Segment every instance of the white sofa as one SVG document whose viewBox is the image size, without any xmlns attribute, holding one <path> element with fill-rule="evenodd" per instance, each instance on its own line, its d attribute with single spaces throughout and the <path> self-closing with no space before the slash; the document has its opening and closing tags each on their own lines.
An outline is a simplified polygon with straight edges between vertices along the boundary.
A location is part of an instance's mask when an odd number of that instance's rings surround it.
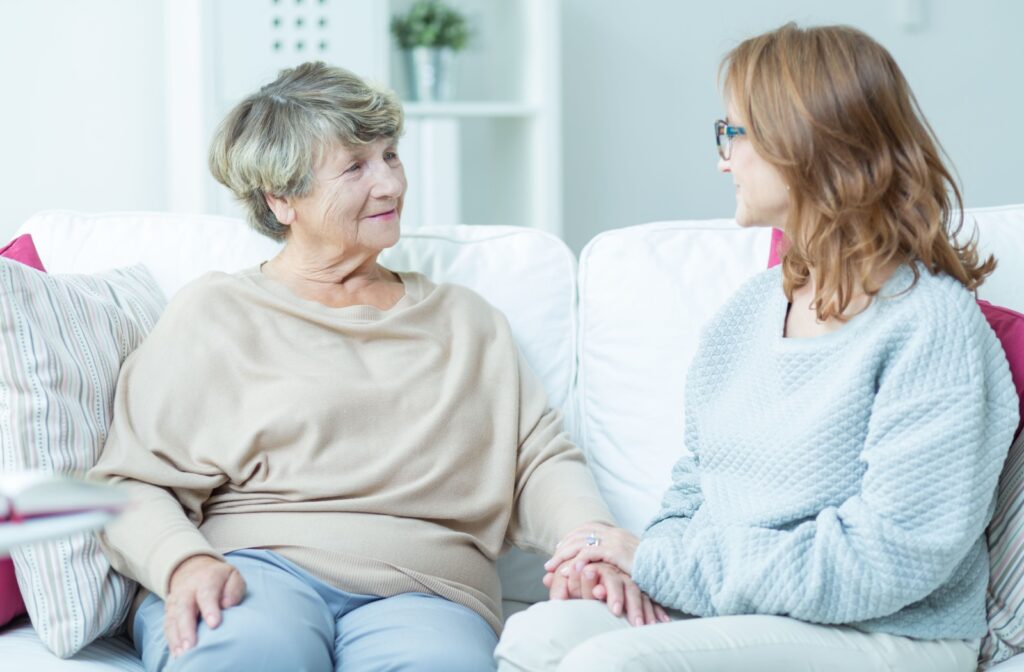
<svg viewBox="0 0 1024 672">
<path fill-rule="evenodd" d="M 639 533 L 669 482 L 670 467 L 682 452 L 683 382 L 701 327 L 742 281 L 765 267 L 769 243 L 768 230 L 740 230 L 730 220 L 648 223 L 603 233 L 588 244 L 578 262 L 560 239 L 534 230 L 505 227 L 452 227 L 407 231 L 398 247 L 385 253 L 383 262 L 392 268 L 422 271 L 437 281 L 457 282 L 475 289 L 507 314 L 522 350 L 547 387 L 552 405 L 564 408 L 568 430 L 585 449 L 601 491 L 621 523 Z M 187 281 L 208 270 L 237 270 L 272 256 L 278 246 L 235 220 L 216 217 L 141 213 L 81 214 L 53 211 L 32 217 L 19 232 L 32 234 L 48 271 L 86 273 L 141 262 L 149 267 L 169 298 Z M 0 669 L 40 672 L 143 669 L 128 641 L 116 638 L 94 643 L 72 659 L 60 660 L 48 653 L 25 619 L 0 632 Z M 983 249 L 997 253 L 1001 265 L 981 291 L 981 297 L 1024 313 L 1024 205 L 967 211 L 968 228 L 977 222 Z M 539 582 L 542 571 L 536 559 L 512 552 L 500 561 L 508 614 L 546 595 Z M 1024 671 L 1024 655 L 996 667 L 997 672 Z"/>
</svg>

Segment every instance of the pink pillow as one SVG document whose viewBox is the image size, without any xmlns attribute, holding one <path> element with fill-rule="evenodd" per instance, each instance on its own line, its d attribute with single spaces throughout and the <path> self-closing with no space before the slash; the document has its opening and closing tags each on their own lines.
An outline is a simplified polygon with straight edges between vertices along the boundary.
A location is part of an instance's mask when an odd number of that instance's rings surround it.
<svg viewBox="0 0 1024 672">
<path fill-rule="evenodd" d="M 1021 405 L 1020 412 L 1022 417 L 1014 436 L 1019 435 L 1024 424 L 1024 315 L 1004 307 L 994 305 L 984 300 L 977 300 L 983 313 L 1002 344 Z"/>
<path fill-rule="evenodd" d="M 8 258 L 21 263 L 35 269 L 46 272 L 40 259 L 30 234 L 25 234 L 13 240 L 5 246 L 0 249 L 0 257 Z"/>
<path fill-rule="evenodd" d="M 1024 580 L 1019 568 L 1024 564 L 1024 546 L 1020 532 L 1024 525 L 1024 440 L 1021 436 L 1022 420 L 1017 429 L 1017 438 L 1011 446 L 999 481 L 996 508 L 987 531 L 987 538 L 990 554 L 990 578 L 986 601 L 989 631 L 982 641 L 979 659 L 981 663 L 979 669 L 985 669 L 1022 652 L 1024 637 Z M 996 306 L 979 299 L 978 304 L 1001 342 L 1009 364 L 1012 378 L 1021 402 L 1021 412 L 1024 417 L 1024 315 L 1003 307 Z"/>
<path fill-rule="evenodd" d="M 774 227 L 772 230 L 772 237 L 770 245 L 768 264 L 768 268 L 771 268 L 781 263 L 781 255 L 784 236 L 783 231 Z"/>
<path fill-rule="evenodd" d="M 7 624 L 15 618 L 27 612 L 16 579 L 13 561 L 8 557 L 0 559 L 0 627 Z"/>
<path fill-rule="evenodd" d="M 0 627 L 27 612 L 17 583 L 13 563 L 10 558 L 0 558 Z M 41 271 L 45 270 L 30 235 L 26 234 L 15 239 L 0 249 L 0 257 L 11 259 Z"/>
</svg>

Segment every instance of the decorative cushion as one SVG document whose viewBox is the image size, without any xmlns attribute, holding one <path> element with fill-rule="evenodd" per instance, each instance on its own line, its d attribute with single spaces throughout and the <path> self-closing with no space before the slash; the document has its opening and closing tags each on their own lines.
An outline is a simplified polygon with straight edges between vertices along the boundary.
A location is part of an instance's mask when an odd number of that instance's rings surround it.
<svg viewBox="0 0 1024 672">
<path fill-rule="evenodd" d="M 982 643 L 980 658 L 983 668 L 1024 651 L 1024 434 L 1020 431 L 1024 422 L 1024 315 L 979 299 L 979 305 L 1002 343 L 1021 402 L 1022 425 L 1018 425 L 1018 434 L 1010 450 L 999 481 L 996 510 L 988 528 L 988 542 L 990 554 L 990 577 L 987 604 L 989 631 Z"/>
<path fill-rule="evenodd" d="M 982 641 L 979 658 L 982 670 L 1024 651 L 1024 541 L 1024 439 L 1024 433 L 1020 433 L 1012 446 L 999 481 L 996 509 L 987 531 L 990 557 L 990 579 L 986 599 L 988 632 Z"/>
<path fill-rule="evenodd" d="M 17 583 L 14 565 L 10 558 L 0 558 L 0 626 L 7 624 L 14 618 L 27 612 Z M 31 235 L 25 234 L 14 239 L 0 250 L 0 257 L 14 260 L 40 271 L 45 270 L 33 243 Z"/>
<path fill-rule="evenodd" d="M 89 276 L 47 275 L 0 258 L 0 469 L 7 471 L 30 469 L 81 476 L 93 465 L 104 442 L 109 425 L 114 389 L 121 362 L 145 338 L 166 303 L 151 274 L 142 265 Z M 135 585 L 112 571 L 93 534 L 82 534 L 63 540 L 18 548 L 12 554 L 26 608 L 43 644 L 60 657 L 68 657 L 98 637 L 115 632 L 125 618 Z"/>
<path fill-rule="evenodd" d="M 25 613 L 25 606 L 16 579 L 14 565 L 10 558 L 1 558 L 0 563 L 0 628 L 18 616 Z"/>
<path fill-rule="evenodd" d="M 1001 343 L 1008 361 L 1014 383 L 1021 403 L 1020 412 L 1021 417 L 1015 436 L 1019 435 L 1024 424 L 1024 315 L 1008 308 L 994 305 L 987 301 L 978 299 L 978 303 L 982 311 Z"/>
<path fill-rule="evenodd" d="M 782 230 L 773 227 L 769 252 L 768 265 L 769 269 L 781 263 L 781 256 L 783 252 L 784 234 Z"/>
<path fill-rule="evenodd" d="M 31 235 L 25 234 L 15 238 L 5 246 L 0 249 L 0 257 L 14 260 L 40 271 L 46 271 L 39 257 Z"/>
</svg>

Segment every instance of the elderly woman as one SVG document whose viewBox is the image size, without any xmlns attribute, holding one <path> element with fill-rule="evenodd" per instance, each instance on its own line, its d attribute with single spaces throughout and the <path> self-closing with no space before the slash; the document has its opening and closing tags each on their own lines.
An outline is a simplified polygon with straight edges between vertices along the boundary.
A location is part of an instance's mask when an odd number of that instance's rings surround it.
<svg viewBox="0 0 1024 672">
<path fill-rule="evenodd" d="M 210 273 L 180 291 L 146 342 L 124 363 L 110 436 L 93 476 L 125 484 L 139 505 L 106 531 L 105 544 L 113 565 L 147 589 L 133 619 L 133 638 L 148 670 L 487 670 L 501 625 L 501 592 L 494 561 L 506 543 L 552 553 L 558 540 L 585 523 L 606 533 L 612 520 L 596 491 L 580 451 L 568 441 L 542 387 L 521 359 L 504 316 L 467 288 L 435 284 L 420 274 L 389 271 L 376 262 L 381 251 L 397 243 L 406 181 L 397 150 L 403 115 L 397 100 L 343 70 L 312 62 L 288 71 L 235 107 L 212 141 L 210 170 L 241 199 L 256 230 L 285 243 L 277 257 L 236 274 Z"/>
<path fill-rule="evenodd" d="M 782 227 L 788 244 L 781 266 L 752 277 L 707 325 L 688 373 L 685 416 L 687 456 L 678 461 L 661 510 L 639 540 L 625 532 L 608 532 L 598 547 L 586 548 L 575 538 L 562 545 L 549 568 L 575 556 L 586 580 L 580 590 L 595 590 L 588 561 L 612 561 L 654 599 L 677 610 L 674 622 L 633 630 L 593 603 L 543 603 L 511 618 L 497 652 L 501 670 L 678 671 L 973 672 L 984 623 L 988 560 L 984 535 L 1001 467 L 1017 422 L 1017 400 L 1005 356 L 974 299 L 974 291 L 994 267 L 994 259 L 980 259 L 974 244 L 956 242 L 958 192 L 900 70 L 887 51 L 864 33 L 845 27 L 798 28 L 792 24 L 745 41 L 728 55 L 723 67 L 728 118 L 715 124 L 721 170 L 735 182 L 738 225 Z"/>
</svg>

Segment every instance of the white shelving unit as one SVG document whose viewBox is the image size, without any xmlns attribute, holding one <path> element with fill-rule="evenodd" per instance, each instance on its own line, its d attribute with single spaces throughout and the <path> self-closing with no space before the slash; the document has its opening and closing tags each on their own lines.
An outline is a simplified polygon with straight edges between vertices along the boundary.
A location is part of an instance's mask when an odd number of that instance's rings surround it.
<svg viewBox="0 0 1024 672">
<path fill-rule="evenodd" d="M 469 47 L 458 55 L 455 67 L 455 100 L 442 103 L 406 103 L 406 132 L 400 147 L 410 184 L 403 221 L 405 227 L 451 223 L 520 225 L 543 229 L 558 235 L 562 233 L 559 4 L 552 0 L 446 0 L 468 16 L 475 31 Z M 238 100 L 275 77 L 278 70 L 312 59 L 325 60 L 395 89 L 402 98 L 408 89 L 401 56 L 389 33 L 390 15 L 407 10 L 414 0 L 164 0 L 169 83 L 167 92 L 172 210 L 240 214 L 229 195 L 205 171 L 206 150 L 217 123 Z"/>
</svg>

